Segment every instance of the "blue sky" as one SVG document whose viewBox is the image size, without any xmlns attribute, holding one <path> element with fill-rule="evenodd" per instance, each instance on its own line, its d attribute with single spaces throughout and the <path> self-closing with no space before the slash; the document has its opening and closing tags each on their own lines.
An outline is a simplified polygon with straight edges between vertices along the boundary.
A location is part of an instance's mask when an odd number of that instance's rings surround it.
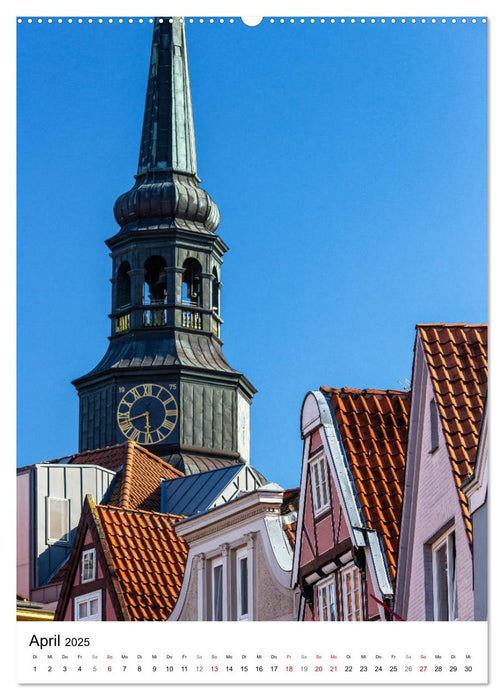
<svg viewBox="0 0 504 700">
<path fill-rule="evenodd" d="M 304 394 L 323 385 L 401 389 L 410 378 L 415 324 L 421 322 L 484 322 L 487 315 L 486 24 L 419 22 L 413 23 L 268 23 L 250 29 L 239 22 L 187 24 L 187 31 L 199 175 L 221 211 L 220 235 L 231 249 L 224 258 L 222 304 L 224 352 L 231 365 L 244 373 L 258 389 L 252 409 L 252 464 L 269 478 L 289 488 L 298 484 L 301 464 L 299 417 Z M 118 231 L 112 212 L 114 200 L 132 185 L 138 157 L 152 30 L 146 18 L 145 23 L 18 24 L 17 279 L 18 337 L 18 465 L 55 458 L 78 450 L 78 399 L 71 381 L 94 367 L 106 350 L 109 327 L 111 262 L 104 241 Z"/>
</svg>

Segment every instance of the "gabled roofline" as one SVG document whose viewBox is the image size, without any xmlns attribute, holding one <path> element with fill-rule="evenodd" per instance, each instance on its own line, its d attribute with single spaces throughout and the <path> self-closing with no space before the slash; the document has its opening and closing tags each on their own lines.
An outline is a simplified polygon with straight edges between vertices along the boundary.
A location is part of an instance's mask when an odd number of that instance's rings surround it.
<svg viewBox="0 0 504 700">
<path fill-rule="evenodd" d="M 55 619 L 64 614 L 68 606 L 84 540 L 86 529 L 94 525 L 101 547 L 103 557 L 105 561 L 105 572 L 106 578 L 110 583 L 113 603 L 118 606 L 125 621 L 130 621 L 129 613 L 120 587 L 114 572 L 114 567 L 105 533 L 96 509 L 96 505 L 91 495 L 87 494 L 85 498 L 72 551 L 70 556 L 68 570 L 63 583 L 55 614 Z"/>
<path fill-rule="evenodd" d="M 300 554 L 302 525 L 304 517 L 308 459 L 307 436 L 318 428 L 322 428 L 322 438 L 330 466 L 349 528 L 352 540 L 356 547 L 368 547 L 371 555 L 372 565 L 370 569 L 374 578 L 375 589 L 385 596 L 393 596 L 393 589 L 385 556 L 378 532 L 368 528 L 361 509 L 332 404 L 329 397 L 319 390 L 314 390 L 306 394 L 301 411 L 301 436 L 304 441 L 303 461 L 301 481 L 300 501 L 292 577 L 292 588 L 296 583 Z M 318 413 L 305 422 L 303 420 L 305 409 L 310 398 L 316 403 Z"/>
</svg>

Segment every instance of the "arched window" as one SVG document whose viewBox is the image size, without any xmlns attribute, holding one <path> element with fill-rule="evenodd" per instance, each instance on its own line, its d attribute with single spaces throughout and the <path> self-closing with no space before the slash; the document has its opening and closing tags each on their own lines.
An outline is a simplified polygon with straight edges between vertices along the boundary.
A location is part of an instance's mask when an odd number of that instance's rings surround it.
<svg viewBox="0 0 504 700">
<path fill-rule="evenodd" d="M 195 258 L 189 258 L 183 263 L 184 271 L 182 281 L 182 302 L 198 306 L 202 306 L 201 287 L 201 275 L 202 269 L 200 264 Z"/>
<path fill-rule="evenodd" d="M 215 313 L 219 314 L 219 292 L 220 286 L 218 278 L 217 271 L 216 267 L 214 265 L 212 272 L 212 308 Z"/>
<path fill-rule="evenodd" d="M 166 265 L 165 260 L 160 256 L 151 256 L 145 263 L 144 297 L 143 302 L 145 305 L 162 304 L 166 303 L 166 273 L 165 269 Z"/>
<path fill-rule="evenodd" d="M 129 272 L 130 270 L 130 266 L 128 262 L 124 261 L 120 265 L 117 276 L 117 286 L 116 305 L 118 309 L 128 306 L 131 302 L 131 284 Z"/>
<path fill-rule="evenodd" d="M 166 277 L 166 261 L 160 256 L 151 256 L 145 263 L 145 271 L 143 301 L 145 306 L 158 306 L 161 308 L 148 308 L 144 310 L 143 319 L 144 326 L 162 326 L 167 324 L 167 313 L 165 305 L 167 300 Z"/>
</svg>

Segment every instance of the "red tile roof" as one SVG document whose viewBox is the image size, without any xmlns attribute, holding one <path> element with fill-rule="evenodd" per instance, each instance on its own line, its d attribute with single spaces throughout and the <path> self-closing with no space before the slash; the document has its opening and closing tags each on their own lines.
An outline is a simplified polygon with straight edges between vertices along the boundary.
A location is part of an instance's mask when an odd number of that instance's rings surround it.
<svg viewBox="0 0 504 700">
<path fill-rule="evenodd" d="M 125 508 L 137 508 L 156 511 L 160 511 L 160 488 L 161 480 L 176 478 L 184 475 L 169 464 L 136 443 L 131 441 L 123 444 L 98 450 L 86 451 L 73 456 L 68 463 L 75 464 L 96 464 L 105 468 L 118 472 L 108 504 Z"/>
<path fill-rule="evenodd" d="M 458 491 L 469 540 L 472 541 L 472 526 L 466 497 L 461 488 L 462 483 L 472 474 L 475 462 L 488 379 L 487 344 L 487 325 L 449 324 L 418 324 L 417 329 L 424 351 L 440 416 L 442 428 L 452 466 L 454 478 Z"/>
<path fill-rule="evenodd" d="M 381 535 L 392 581 L 396 578 L 400 523 L 402 507 L 410 402 L 410 392 L 399 391 L 361 390 L 348 388 L 336 389 L 321 387 L 322 391 L 330 396 L 331 401 L 360 504 L 368 527 L 376 530 Z"/>
<path fill-rule="evenodd" d="M 99 519 L 106 542 L 105 554 L 119 587 L 121 603 L 125 619 L 151 621 L 166 620 L 172 611 L 180 593 L 187 557 L 188 548 L 184 540 L 176 535 L 172 525 L 183 517 L 151 512 L 96 505 L 95 512 Z"/>
</svg>

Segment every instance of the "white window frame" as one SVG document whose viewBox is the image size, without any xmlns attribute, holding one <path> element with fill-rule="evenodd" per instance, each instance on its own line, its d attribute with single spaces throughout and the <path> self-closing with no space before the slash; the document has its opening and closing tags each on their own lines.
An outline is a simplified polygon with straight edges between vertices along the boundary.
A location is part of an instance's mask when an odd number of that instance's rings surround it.
<svg viewBox="0 0 504 700">
<path fill-rule="evenodd" d="M 97 590 L 74 598 L 74 618 L 76 622 L 81 621 L 102 621 L 102 590 Z M 97 600 L 98 604 L 98 609 L 97 613 L 93 615 L 89 614 L 84 617 L 79 617 L 79 606 L 86 602 L 88 613 L 90 608 L 90 604 L 93 600 Z"/>
<path fill-rule="evenodd" d="M 247 548 L 236 550 L 236 619 L 240 621 L 248 620 L 250 616 L 250 601 L 249 588 L 250 566 L 250 561 Z M 242 607 L 242 562 L 244 559 L 247 563 L 247 577 L 245 582 L 245 586 L 247 598 L 247 609 L 245 613 L 241 613 Z"/>
<path fill-rule="evenodd" d="M 86 583 L 94 581 L 96 578 L 96 551 L 93 547 L 92 549 L 88 549 L 82 552 L 81 561 L 81 583 Z M 91 576 L 84 577 L 87 570 L 87 566 L 85 564 L 85 558 L 91 556 L 92 556 Z"/>
<path fill-rule="evenodd" d="M 66 498 L 50 496 L 46 496 L 46 531 L 47 535 L 46 539 L 47 543 L 53 544 L 57 543 L 64 544 L 68 544 L 70 536 L 70 500 Z M 56 501 L 65 503 L 66 507 L 66 532 L 59 538 L 51 537 L 51 504 Z"/>
<path fill-rule="evenodd" d="M 343 619 L 346 621 L 362 621 L 362 590 L 360 573 L 358 568 L 355 564 L 351 563 L 340 570 L 341 584 L 341 590 L 343 605 Z M 351 591 L 352 611 L 349 610 L 346 581 L 349 574 L 351 577 Z M 358 591 L 359 605 L 356 604 L 356 591 Z M 355 574 L 357 574 L 357 587 L 354 586 Z"/>
<path fill-rule="evenodd" d="M 312 494 L 315 516 L 317 516 L 330 508 L 330 486 L 328 468 L 327 462 L 324 454 L 314 459 L 310 462 L 310 466 L 312 490 Z"/>
<path fill-rule="evenodd" d="M 434 620 L 444 620 L 452 621 L 458 619 L 457 567 L 456 562 L 456 551 L 455 530 L 453 526 L 432 544 L 432 578 L 433 606 Z M 447 618 L 442 615 L 438 591 L 438 586 L 441 577 L 445 578 L 447 597 Z M 447 570 L 443 573 L 440 569 L 437 555 L 443 547 L 446 547 L 447 563 Z"/>
<path fill-rule="evenodd" d="M 225 611 L 224 607 L 226 603 L 224 599 L 224 581 L 225 569 L 222 557 L 212 560 L 210 574 L 211 578 L 210 583 L 210 596 L 211 614 L 210 619 L 213 621 L 221 621 L 225 620 Z M 215 570 L 219 567 L 221 567 L 221 618 L 216 618 L 215 581 Z"/>
<path fill-rule="evenodd" d="M 327 603 L 327 609 L 329 613 L 328 621 L 337 621 L 338 617 L 336 601 L 336 583 L 334 574 L 326 579 L 320 581 L 317 585 L 318 621 L 326 621 L 323 615 L 324 605 L 324 596 L 328 596 Z M 332 618 L 330 612 L 331 608 L 331 603 L 333 607 L 333 616 Z"/>
</svg>

